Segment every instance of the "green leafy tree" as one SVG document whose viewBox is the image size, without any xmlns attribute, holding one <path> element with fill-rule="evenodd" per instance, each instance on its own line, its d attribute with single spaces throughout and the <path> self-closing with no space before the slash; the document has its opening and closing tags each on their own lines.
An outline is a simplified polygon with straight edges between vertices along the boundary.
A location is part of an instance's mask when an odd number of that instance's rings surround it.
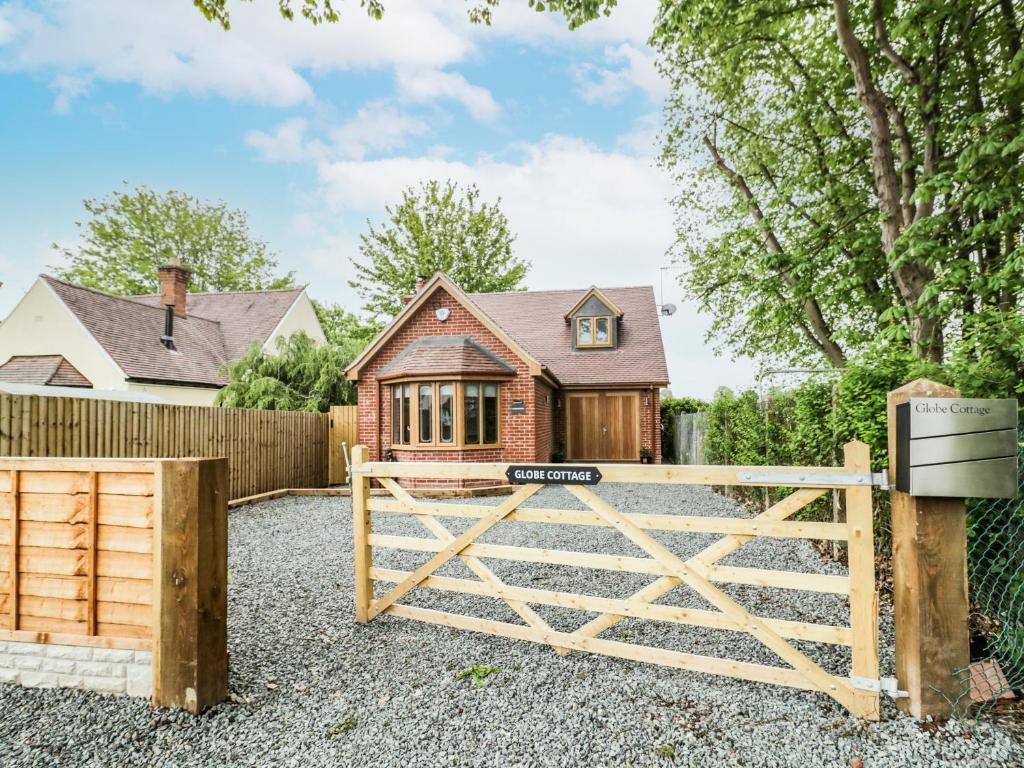
<svg viewBox="0 0 1024 768">
<path fill-rule="evenodd" d="M 267 353 L 255 343 L 246 355 L 224 368 L 230 382 L 218 393 L 215 403 L 219 406 L 294 411 L 325 412 L 333 405 L 355 404 L 355 388 L 345 379 L 343 371 L 348 362 L 342 349 L 332 344 L 315 344 L 311 338 L 301 331 L 279 340 L 277 353 Z"/>
<path fill-rule="evenodd" d="M 342 350 L 347 364 L 366 348 L 369 344 L 382 330 L 383 326 L 377 322 L 364 320 L 355 314 L 348 311 L 336 304 L 330 304 L 314 301 L 314 308 L 329 343 Z"/>
<path fill-rule="evenodd" d="M 386 206 L 387 221 L 379 226 L 369 225 L 369 232 L 361 236 L 360 252 L 362 260 L 353 260 L 357 278 L 349 283 L 364 300 L 364 309 L 378 320 L 395 316 L 404 304 L 404 298 L 415 291 L 417 275 L 429 277 L 442 270 L 467 292 L 496 292 L 520 289 L 530 263 L 514 257 L 512 250 L 514 237 L 498 204 L 481 203 L 479 190 L 472 184 L 463 191 L 453 182 L 428 181 L 417 188 L 405 189 L 400 203 Z"/>
<path fill-rule="evenodd" d="M 616 4 L 616 0 L 527 0 L 528 7 L 540 12 L 549 11 L 562 13 L 571 29 L 602 15 L 607 15 Z M 341 16 L 337 9 L 340 5 L 337 0 L 278 0 L 279 11 L 286 20 L 293 20 L 297 13 L 314 25 L 339 22 Z M 218 23 L 226 30 L 230 29 L 229 0 L 193 0 L 194 4 L 208 20 Z M 471 22 L 489 24 L 492 20 L 492 10 L 499 5 L 500 0 L 469 0 L 468 14 Z M 385 9 L 384 0 L 359 0 L 359 5 L 371 18 L 379 20 L 383 17 Z"/>
<path fill-rule="evenodd" d="M 272 289 L 293 286 L 293 273 L 275 277 L 277 262 L 266 243 L 251 235 L 246 214 L 221 202 L 209 203 L 177 191 L 160 194 L 142 186 L 133 190 L 118 190 L 101 199 L 86 199 L 83 204 L 91 218 L 77 223 L 82 243 L 66 247 L 52 246 L 67 258 L 68 266 L 55 270 L 63 277 L 72 282 L 119 295 L 136 295 L 156 292 L 159 288 L 158 267 L 175 257 L 192 272 L 190 290 L 204 292 Z"/>
<path fill-rule="evenodd" d="M 785 0 L 663 1 L 653 38 L 674 91 L 668 106 L 664 159 L 679 179 L 679 257 L 689 268 L 685 283 L 716 319 L 711 334 L 741 353 L 798 362 L 821 357 L 840 368 L 879 341 L 924 361 L 955 363 L 965 390 L 985 386 L 1020 391 L 1024 362 L 1020 300 L 1024 287 L 1024 166 L 1019 162 L 1024 145 L 1024 54 L 1021 47 L 1020 2 L 1009 0 L 983 5 L 967 0 L 915 3 L 893 0 L 860 3 L 794 4 Z"/>
</svg>

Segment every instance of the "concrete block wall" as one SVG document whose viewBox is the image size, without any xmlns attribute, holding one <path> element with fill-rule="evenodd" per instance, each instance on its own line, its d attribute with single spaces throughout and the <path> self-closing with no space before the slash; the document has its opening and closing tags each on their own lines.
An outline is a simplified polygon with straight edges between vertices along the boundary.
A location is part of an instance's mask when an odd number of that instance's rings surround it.
<svg viewBox="0 0 1024 768">
<path fill-rule="evenodd" d="M 0 683 L 19 684 L 26 687 L 65 688 L 82 689 L 101 693 L 120 694 L 148 698 L 152 696 L 152 654 L 144 651 L 123 650 L 9 641 L 0 641 Z"/>
</svg>

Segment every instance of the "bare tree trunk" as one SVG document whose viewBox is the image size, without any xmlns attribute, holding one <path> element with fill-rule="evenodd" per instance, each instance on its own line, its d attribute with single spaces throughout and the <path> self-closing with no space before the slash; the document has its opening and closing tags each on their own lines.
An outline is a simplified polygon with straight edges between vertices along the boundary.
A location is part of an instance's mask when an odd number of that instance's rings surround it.
<svg viewBox="0 0 1024 768">
<path fill-rule="evenodd" d="M 881 231 L 883 251 L 891 262 L 897 240 L 912 221 L 908 221 L 893 148 L 893 132 L 890 122 L 891 99 L 877 87 L 872 75 L 868 51 L 854 33 L 847 0 L 833 0 L 838 39 L 850 65 L 859 98 L 869 125 L 872 148 L 872 167 L 881 216 Z M 920 301 L 925 289 L 934 278 L 934 272 L 921 261 L 909 261 L 890 268 L 900 296 L 910 313 L 910 329 L 912 352 L 921 359 L 941 361 L 943 353 L 943 336 L 940 322 L 921 313 Z M 900 137 L 906 152 L 909 137 L 901 123 Z M 892 50 L 898 69 L 909 68 L 904 61 Z M 904 168 L 905 175 L 911 169 Z"/>
</svg>

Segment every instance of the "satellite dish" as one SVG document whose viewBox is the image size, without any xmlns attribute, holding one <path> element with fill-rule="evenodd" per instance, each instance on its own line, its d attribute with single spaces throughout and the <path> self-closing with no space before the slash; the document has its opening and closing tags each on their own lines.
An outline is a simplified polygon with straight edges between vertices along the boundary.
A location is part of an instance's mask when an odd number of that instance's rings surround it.
<svg viewBox="0 0 1024 768">
<path fill-rule="evenodd" d="M 445 322 L 449 318 L 450 314 L 450 309 L 445 307 L 441 307 L 436 310 L 435 314 L 437 318 L 440 322 Z"/>
<path fill-rule="evenodd" d="M 661 314 L 664 316 L 670 316 L 674 315 L 677 310 L 677 306 L 671 303 L 667 303 L 661 306 Z"/>
</svg>

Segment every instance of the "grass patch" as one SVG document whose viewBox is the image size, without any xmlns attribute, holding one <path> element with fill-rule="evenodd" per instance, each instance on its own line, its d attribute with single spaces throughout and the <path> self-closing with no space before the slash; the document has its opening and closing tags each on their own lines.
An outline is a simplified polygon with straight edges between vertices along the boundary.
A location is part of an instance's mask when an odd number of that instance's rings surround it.
<svg viewBox="0 0 1024 768">
<path fill-rule="evenodd" d="M 338 736 L 349 732 L 355 729 L 357 725 L 357 719 L 350 717 L 334 725 L 327 729 L 326 734 L 328 738 L 334 738 Z"/>
<path fill-rule="evenodd" d="M 460 680 L 470 677 L 478 688 L 483 688 L 488 677 L 501 671 L 500 668 L 489 665 L 474 664 L 458 673 L 455 679 Z"/>
</svg>

